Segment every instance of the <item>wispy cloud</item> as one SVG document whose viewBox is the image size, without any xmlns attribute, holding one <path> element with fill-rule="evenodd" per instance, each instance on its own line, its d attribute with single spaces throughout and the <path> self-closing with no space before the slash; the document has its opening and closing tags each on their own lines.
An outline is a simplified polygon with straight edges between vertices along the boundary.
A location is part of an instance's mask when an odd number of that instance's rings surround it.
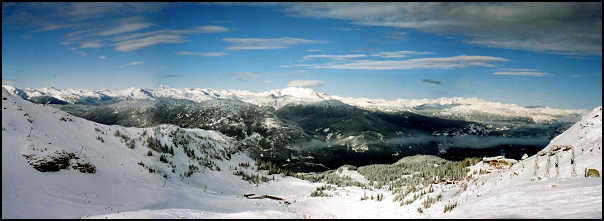
<svg viewBox="0 0 604 221">
<path fill-rule="evenodd" d="M 358 28 L 344 27 L 336 27 L 332 28 L 333 30 L 344 31 L 359 31 L 362 29 Z"/>
<path fill-rule="evenodd" d="M 86 52 L 80 51 L 76 48 L 72 47 L 73 48 L 69 48 L 70 50 L 80 55 L 81 56 L 86 56 L 87 54 Z"/>
<path fill-rule="evenodd" d="M 99 59 L 105 59 L 107 57 L 103 56 L 98 56 Z"/>
<path fill-rule="evenodd" d="M 231 76 L 235 77 L 238 80 L 243 81 L 247 81 L 257 79 L 261 77 L 262 75 L 258 73 L 246 72 L 236 72 L 231 74 Z"/>
<path fill-rule="evenodd" d="M 317 80 L 294 80 L 288 83 L 288 87 L 318 87 L 326 85 L 327 84 L 323 81 Z"/>
<path fill-rule="evenodd" d="M 280 38 L 227 38 L 223 39 L 224 41 L 236 44 L 233 46 L 227 47 L 228 50 L 258 50 L 277 49 L 281 49 L 290 47 L 295 45 L 304 44 L 325 43 L 325 41 L 312 40 L 288 37 L 284 37 Z"/>
<path fill-rule="evenodd" d="M 308 49 L 304 51 L 309 52 L 321 52 L 325 50 L 317 49 Z"/>
<path fill-rule="evenodd" d="M 42 24 L 41 23 L 42 27 L 36 30 L 33 31 L 36 32 L 41 32 L 57 30 L 62 29 L 70 28 L 75 27 L 80 25 L 78 24 L 60 24 L 48 23 L 46 24 Z"/>
<path fill-rule="evenodd" d="M 336 60 L 342 60 L 354 58 L 366 57 L 368 55 L 362 54 L 350 54 L 346 55 L 307 55 L 302 57 L 302 60 L 320 59 L 322 58 Z"/>
<path fill-rule="evenodd" d="M 116 27 L 114 27 L 95 33 L 95 35 L 102 36 L 108 36 L 118 34 L 126 33 L 136 31 L 152 26 L 154 24 L 148 23 L 132 23 L 128 24 L 123 24 Z"/>
<path fill-rule="evenodd" d="M 112 40 L 119 42 L 114 44 L 116 50 L 121 51 L 131 51 L 140 49 L 154 45 L 160 44 L 175 43 L 180 43 L 189 41 L 185 38 L 189 35 L 199 33 L 216 33 L 221 32 L 228 31 L 228 29 L 224 27 L 220 26 L 199 26 L 193 29 L 175 30 L 164 30 L 140 33 L 126 35 L 115 38 Z"/>
<path fill-rule="evenodd" d="M 521 76 L 529 76 L 538 77 L 549 76 L 553 74 L 542 72 L 524 72 L 520 71 L 516 72 L 508 71 L 496 71 L 498 72 L 494 72 L 493 75 L 502 75 Z"/>
<path fill-rule="evenodd" d="M 164 8 L 165 4 L 135 3 L 134 2 L 128 3 L 106 2 L 80 2 L 76 3 L 65 3 L 45 4 L 44 7 L 55 10 L 56 12 L 61 13 L 60 15 L 68 19 L 75 20 L 82 20 L 93 19 L 111 15 L 123 15 L 123 13 L 136 14 L 149 13 L 156 12 Z"/>
<path fill-rule="evenodd" d="M 150 36 L 148 37 L 135 39 L 124 41 L 114 44 L 116 50 L 121 51 L 132 51 L 158 44 L 173 43 L 180 43 L 188 41 L 182 36 L 180 35 L 156 35 L 154 36 Z"/>
<path fill-rule="evenodd" d="M 17 81 L 13 79 L 2 79 L 2 85 L 9 85 L 17 83 Z"/>
<path fill-rule="evenodd" d="M 536 69 L 520 68 L 502 68 L 498 69 L 498 71 L 511 72 L 538 72 L 538 70 Z"/>
<path fill-rule="evenodd" d="M 436 58 L 420 58 L 404 60 L 357 60 L 344 63 L 339 63 L 315 64 L 311 65 L 311 68 L 322 69 L 338 69 L 361 70 L 398 70 L 421 69 L 447 69 L 460 68 L 472 66 L 493 67 L 495 62 L 503 62 L 508 60 L 504 58 L 488 56 L 475 56 L 459 55 L 459 56 Z"/>
<path fill-rule="evenodd" d="M 435 54 L 431 52 L 427 52 L 407 51 L 396 51 L 394 52 L 381 52 L 370 55 L 373 56 L 387 58 L 401 58 L 406 57 L 412 55 L 426 55 Z"/>
<path fill-rule="evenodd" d="M 185 51 L 181 51 L 176 54 L 183 55 L 190 55 L 203 56 L 216 57 L 221 56 L 225 56 L 229 54 L 222 52 L 195 52 Z"/>
<path fill-rule="evenodd" d="M 121 65 L 120 68 L 122 68 L 135 65 L 143 64 L 145 62 L 139 61 L 135 61 L 125 64 Z"/>
<path fill-rule="evenodd" d="M 476 44 L 492 47 L 558 53 L 597 55 L 601 55 L 602 47 L 602 23 L 601 2 L 579 4 L 575 3 L 534 2 L 526 3 L 486 3 L 482 4 L 468 3 L 359 3 L 295 3 L 276 5 L 283 8 L 289 16 L 337 19 L 345 20 L 357 25 L 374 26 L 415 29 L 429 33 L 461 35 L 466 37 L 465 43 Z"/>
<path fill-rule="evenodd" d="M 166 75 L 160 75 L 160 78 L 181 78 L 185 76 L 181 74 L 168 74 Z"/>
<path fill-rule="evenodd" d="M 435 85 L 440 85 L 441 83 L 442 82 L 430 79 L 422 79 L 422 82 Z"/>
<path fill-rule="evenodd" d="M 103 44 L 101 44 L 97 42 L 85 42 L 81 43 L 81 44 L 79 48 L 99 48 L 103 47 Z"/>
<path fill-rule="evenodd" d="M 205 26 L 200 26 L 195 29 L 202 33 L 216 33 L 229 31 L 229 29 L 225 27 L 213 25 L 209 25 Z"/>
<path fill-rule="evenodd" d="M 386 39 L 397 40 L 406 40 L 406 37 L 405 37 L 407 33 L 405 32 L 391 32 L 387 34 L 386 33 L 383 37 Z"/>
<path fill-rule="evenodd" d="M 520 68 L 502 68 L 493 73 L 493 75 L 499 75 L 520 76 L 528 76 L 537 77 L 550 76 L 554 74 L 552 74 L 540 71 L 536 69 Z"/>
</svg>

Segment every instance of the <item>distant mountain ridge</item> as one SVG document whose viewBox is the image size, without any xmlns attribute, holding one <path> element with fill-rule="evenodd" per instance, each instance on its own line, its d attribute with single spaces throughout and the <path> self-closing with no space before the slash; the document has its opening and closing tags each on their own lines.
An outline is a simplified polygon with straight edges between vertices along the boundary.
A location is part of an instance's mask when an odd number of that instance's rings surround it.
<svg viewBox="0 0 604 221">
<path fill-rule="evenodd" d="M 289 104 L 307 104 L 330 100 L 337 100 L 346 104 L 369 110 L 376 110 L 386 112 L 394 112 L 407 111 L 436 117 L 485 123 L 500 122 L 511 120 L 527 121 L 537 123 L 567 122 L 572 124 L 589 111 L 578 109 L 561 109 L 539 106 L 522 106 L 514 104 L 508 104 L 486 101 L 482 99 L 457 97 L 429 99 L 397 99 L 391 100 L 381 99 L 344 97 L 317 92 L 309 88 L 290 87 L 286 88 L 261 92 L 252 92 L 244 90 L 229 90 L 205 88 L 201 89 L 160 87 L 156 89 L 138 88 L 130 88 L 118 90 L 94 90 L 43 88 L 36 89 L 30 88 L 21 89 L 8 85 L 2 85 L 8 92 L 37 103 L 46 102 L 60 104 L 64 102 L 74 104 L 95 104 L 110 103 L 114 100 L 153 99 L 164 97 L 189 100 L 197 102 L 216 99 L 231 99 L 262 106 L 268 106 L 279 109 Z"/>
</svg>

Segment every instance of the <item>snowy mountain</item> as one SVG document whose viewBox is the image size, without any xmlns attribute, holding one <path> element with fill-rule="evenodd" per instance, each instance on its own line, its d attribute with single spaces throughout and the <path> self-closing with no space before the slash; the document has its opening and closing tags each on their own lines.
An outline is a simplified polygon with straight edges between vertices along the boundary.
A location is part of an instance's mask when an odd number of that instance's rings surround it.
<svg viewBox="0 0 604 221">
<path fill-rule="evenodd" d="M 238 151 L 232 139 L 217 132 L 198 129 L 182 129 L 169 124 L 150 128 L 131 128 L 103 125 L 79 118 L 51 107 L 32 103 L 11 95 L 3 89 L 2 100 L 2 218 L 74 218 L 130 210 L 163 208 L 168 205 L 183 208 L 218 207 L 228 212 L 228 205 L 238 205 L 229 199 L 238 196 L 252 186 L 235 175 L 229 168 L 236 167 L 237 163 L 252 160 L 244 154 Z M 216 199 L 211 202 L 203 199 Z"/>
<path fill-rule="evenodd" d="M 409 111 L 432 116 L 485 123 L 499 122 L 512 119 L 542 123 L 548 123 L 560 121 L 565 122 L 575 122 L 586 110 L 570 110 L 545 107 L 524 107 L 513 104 L 506 104 L 495 102 L 491 102 L 476 98 L 464 98 L 458 97 L 431 99 L 397 99 L 393 100 L 343 97 L 317 92 L 309 88 L 287 87 L 289 88 L 259 92 L 253 92 L 242 90 L 234 90 L 175 88 L 162 87 L 155 89 L 130 88 L 119 90 L 90 90 L 45 88 L 37 89 L 29 88 L 21 89 L 8 85 L 2 85 L 9 93 L 20 96 L 26 99 L 33 99 L 37 97 L 51 97 L 69 103 L 80 103 L 102 101 L 110 98 L 131 100 L 136 99 L 154 99 L 162 97 L 191 100 L 197 102 L 214 99 L 233 99 L 261 106 L 269 106 L 279 109 L 289 104 L 305 104 L 331 100 L 337 100 L 347 104 L 365 109 L 390 112 Z"/>
<path fill-rule="evenodd" d="M 257 93 L 238 90 L 194 89 L 177 89 L 173 88 L 108 90 L 91 91 L 67 89 L 20 89 L 5 85 L 5 89 L 15 95 L 36 103 L 47 103 L 71 114 L 102 124 L 132 127 L 150 127 L 162 124 L 172 124 L 185 128 L 198 128 L 217 131 L 239 140 L 253 155 L 299 171 L 321 171 L 326 166 L 333 169 L 345 164 L 353 164 L 357 166 L 374 163 L 391 163 L 403 156 L 422 154 L 438 155 L 448 160 L 461 160 L 467 157 L 505 155 L 519 160 L 523 153 L 533 154 L 545 146 L 549 140 L 574 123 L 580 110 L 562 110 L 547 108 L 526 108 L 515 105 L 487 102 L 479 99 L 449 98 L 430 100 L 393 100 L 345 98 L 316 92 L 308 88 L 289 88 Z"/>
<path fill-rule="evenodd" d="M 535 155 L 519 161 L 500 158 L 486 158 L 471 167 L 465 180 L 441 182 L 418 189 L 419 198 L 407 204 L 392 201 L 397 195 L 386 187 L 371 186 L 366 168 L 380 168 L 384 165 L 371 165 L 361 168 L 326 171 L 327 179 L 315 182 L 277 175 L 268 175 L 267 171 L 257 169 L 252 160 L 235 139 L 211 130 L 179 128 L 173 125 L 161 125 L 149 128 L 139 128 L 100 124 L 73 116 L 52 106 L 31 103 L 2 89 L 2 218 L 265 218 L 598 218 L 602 217 L 602 182 L 600 177 L 584 177 L 585 169 L 602 170 L 601 106 L 584 116 L 565 132 L 553 139 L 547 147 Z M 433 157 L 407 157 L 393 165 L 429 164 L 439 169 L 456 163 Z M 334 178 L 355 181 L 366 187 L 343 185 L 325 191 L 332 197 L 312 197 L 310 192 L 329 184 Z M 286 201 L 267 199 L 248 199 L 242 195 L 251 193 L 259 195 L 268 194 L 283 197 Z M 268 177 L 267 181 L 254 184 L 242 179 L 247 173 Z M 401 177 L 393 181 L 422 175 L 419 171 Z M 442 211 L 454 204 L 458 206 L 449 211 Z M 373 200 L 381 193 L 385 200 Z M 266 125 L 279 126 L 274 121 Z M 414 198 L 413 193 L 404 199 Z M 426 203 L 437 198 L 433 204 Z"/>
</svg>

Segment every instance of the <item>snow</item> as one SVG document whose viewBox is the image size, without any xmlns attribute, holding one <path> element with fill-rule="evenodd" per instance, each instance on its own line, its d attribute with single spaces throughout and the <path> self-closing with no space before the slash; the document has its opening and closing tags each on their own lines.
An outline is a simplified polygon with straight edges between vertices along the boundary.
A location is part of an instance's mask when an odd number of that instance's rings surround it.
<svg viewBox="0 0 604 221">
<path fill-rule="evenodd" d="M 553 139 L 550 144 L 537 154 L 516 163 L 508 168 L 496 169 L 491 173 L 470 181 L 468 191 L 464 192 L 458 200 L 462 204 L 451 213 L 443 216 L 449 218 L 593 218 L 602 218 L 602 177 L 592 178 L 584 178 L 584 168 L 594 168 L 602 173 L 602 134 L 601 107 L 597 107 L 566 131 Z M 472 171 L 489 168 L 487 164 L 482 162 L 471 167 Z M 556 148 L 561 145 L 572 145 L 573 149 Z M 570 163 L 574 152 L 573 164 Z M 559 167 L 555 167 L 557 158 Z"/>
<path fill-rule="evenodd" d="M 189 177 L 180 178 L 177 174 L 186 170 L 187 165 L 194 164 L 179 148 L 170 159 L 177 166 L 177 173 L 171 173 L 169 165 L 158 160 L 160 154 L 155 151 L 151 157 L 145 155 L 149 149 L 138 139 L 134 149 L 130 149 L 112 133 L 116 131 L 137 139 L 146 130 L 148 134 L 153 134 L 153 128 L 131 128 L 102 125 L 76 117 L 52 107 L 31 103 L 9 93 L 10 87 L 2 86 L 2 218 L 306 218 L 602 218 L 602 178 L 583 178 L 583 170 L 588 167 L 602 171 L 601 138 L 601 106 L 586 114 L 581 120 L 556 138 L 541 152 L 525 159 L 483 175 L 477 174 L 457 184 L 434 184 L 434 193 L 427 193 L 432 197 L 442 193 L 442 201 L 437 202 L 422 213 L 417 212 L 423 198 L 403 207 L 392 201 L 395 195 L 384 189 L 365 189 L 355 186 L 326 191 L 333 197 L 310 197 L 311 191 L 326 183 L 313 183 L 291 177 L 276 175 L 274 181 L 253 185 L 232 174 L 232 169 L 242 162 L 254 162 L 244 153 L 235 153 L 230 160 L 213 160 L 222 170 L 216 171 L 205 168 Z M 22 154 L 48 154 L 57 149 L 80 154 L 96 166 L 96 174 L 86 174 L 72 169 L 41 173 L 29 166 Z M 235 144 L 232 139 L 217 132 L 198 129 L 179 129 L 193 137 L 194 143 L 210 143 L 216 146 L 215 151 L 232 148 Z M 242 194 L 274 195 L 287 199 L 291 204 L 269 199 L 245 199 Z M 366 179 L 356 171 L 345 168 L 339 174 L 366 184 Z M 282 93 L 270 92 L 276 96 L 299 94 L 314 96 L 309 90 L 291 90 Z M 458 208 L 443 214 L 443 205 L 458 201 Z M 363 195 L 374 196 L 381 193 L 385 195 L 382 201 L 360 199 Z M 167 133 L 179 128 L 171 125 L 160 125 L 160 133 Z M 471 172 L 492 167 L 482 162 L 471 167 Z M 193 96 L 204 91 L 186 89 L 182 96 Z M 150 173 L 136 162 L 152 167 L 161 173 Z M 144 91 L 132 89 L 123 93 L 138 96 Z M 574 150 L 559 149 L 559 145 L 572 145 Z M 159 135 L 163 144 L 171 140 L 165 135 Z M 225 91 L 206 90 L 210 94 L 225 94 Z M 245 98 L 246 92 L 236 91 L 237 96 Z M 105 143 L 96 140 L 96 136 L 103 136 Z M 43 93 L 56 93 L 63 90 L 48 90 Z M 556 158 L 560 161 L 557 169 L 553 166 Z M 575 163 L 570 165 L 573 150 Z M 171 178 L 165 179 L 160 174 L 167 174 Z M 149 90 L 154 96 L 157 91 Z M 163 88 L 167 93 L 172 89 Z M 62 121 L 61 117 L 72 120 Z M 573 166 L 577 175 L 573 176 Z M 251 167 L 245 171 L 255 171 Z M 467 190 L 462 190 L 465 183 Z"/>
</svg>

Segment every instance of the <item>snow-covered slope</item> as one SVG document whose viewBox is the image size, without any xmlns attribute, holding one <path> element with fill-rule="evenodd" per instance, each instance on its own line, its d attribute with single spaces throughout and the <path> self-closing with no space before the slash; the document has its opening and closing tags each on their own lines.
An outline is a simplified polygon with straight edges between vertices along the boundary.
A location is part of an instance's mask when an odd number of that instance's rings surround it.
<svg viewBox="0 0 604 221">
<path fill-rule="evenodd" d="M 309 88 L 287 87 L 289 88 L 259 92 L 253 92 L 242 90 L 233 90 L 177 88 L 171 88 L 163 87 L 155 89 L 130 88 L 119 90 L 90 90 L 45 88 L 37 89 L 29 88 L 21 89 L 8 85 L 2 85 L 9 93 L 27 98 L 43 96 L 50 96 L 71 103 L 86 98 L 101 99 L 105 97 L 128 99 L 154 99 L 158 97 L 166 97 L 191 100 L 196 102 L 213 99 L 234 99 L 262 106 L 271 106 L 278 109 L 288 104 L 301 104 L 318 102 L 328 100 L 338 100 L 347 104 L 367 109 L 386 111 L 407 111 L 427 113 L 435 116 L 466 120 L 481 121 L 499 118 L 522 118 L 531 119 L 536 122 L 550 122 L 555 120 L 572 122 L 587 111 L 583 110 L 559 109 L 547 107 L 524 107 L 514 104 L 508 104 L 486 101 L 482 99 L 457 97 L 430 99 L 398 99 L 390 100 L 380 99 L 343 97 L 317 92 Z"/>
<path fill-rule="evenodd" d="M 569 129 L 552 140 L 549 145 L 537 154 L 527 158 L 511 166 L 471 180 L 467 191 L 463 193 L 457 201 L 460 206 L 451 213 L 442 215 L 448 218 L 597 218 L 602 219 L 602 177 L 585 177 L 585 169 L 595 169 L 602 172 L 602 107 L 597 107 L 587 114 Z M 469 174 L 489 166 L 485 163 L 478 163 Z"/>
<path fill-rule="evenodd" d="M 251 210 L 260 210 L 249 207 L 249 202 L 242 198 L 242 194 L 250 192 L 263 193 L 239 177 L 233 175 L 233 169 L 241 162 L 254 162 L 243 153 L 228 154 L 233 148 L 232 139 L 217 132 L 198 129 L 182 129 L 167 124 L 154 128 L 128 128 L 102 125 L 76 117 L 51 107 L 32 103 L 11 95 L 2 89 L 2 218 L 75 218 L 133 210 L 150 209 L 203 209 L 218 213 L 244 213 Z M 29 165 L 26 156 L 36 159 L 48 159 L 52 156 L 57 156 L 62 152 L 74 154 L 81 161 L 94 165 L 95 173 L 84 173 L 72 168 L 73 159 L 68 168 L 57 171 L 41 172 Z M 152 135 L 159 138 L 162 144 L 172 146 L 176 136 L 186 136 L 188 150 L 194 153 L 195 157 L 187 155 L 182 145 L 174 146 L 174 155 L 152 151 L 147 147 L 146 138 Z M 263 206 L 268 205 L 266 210 L 283 209 L 272 202 L 264 201 L 254 204 L 264 210 Z M 159 161 L 162 154 L 167 158 L 168 163 Z M 213 169 L 203 166 L 208 162 Z M 133 149 L 128 147 L 130 142 L 134 143 Z M 121 133 L 119 137 L 113 135 L 117 131 Z M 125 142 L 122 137 L 128 137 L 129 142 Z M 312 185 L 307 185 L 306 189 L 313 189 Z M 195 168 L 190 176 L 183 175 L 191 172 Z"/>
</svg>

